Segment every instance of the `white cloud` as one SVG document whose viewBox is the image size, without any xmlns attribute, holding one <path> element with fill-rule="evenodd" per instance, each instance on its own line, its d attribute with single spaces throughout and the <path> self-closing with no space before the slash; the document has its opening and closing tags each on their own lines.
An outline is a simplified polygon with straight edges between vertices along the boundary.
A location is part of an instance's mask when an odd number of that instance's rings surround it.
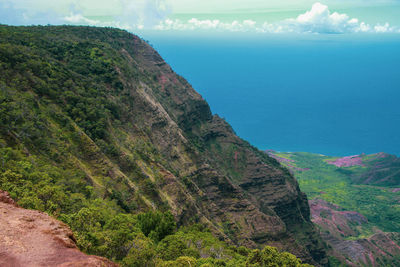
<svg viewBox="0 0 400 267">
<path fill-rule="evenodd" d="M 255 29 L 256 22 L 251 20 L 245 20 L 240 22 L 236 20 L 230 23 L 225 23 L 218 20 L 200 20 L 196 18 L 192 18 L 186 22 L 182 22 L 181 20 L 175 20 L 167 19 L 163 21 L 154 28 L 160 30 L 218 30 L 222 31 L 226 30 L 233 31 L 250 31 Z"/>
<path fill-rule="evenodd" d="M 291 31 L 303 33 L 346 33 L 369 32 L 396 32 L 395 27 L 390 27 L 388 23 L 387 23 L 382 26 L 379 25 L 372 27 L 364 22 L 359 22 L 358 18 L 351 18 L 346 14 L 340 14 L 336 12 L 331 13 L 328 6 L 318 3 L 313 4 L 312 9 L 300 15 L 295 19 L 288 19 L 280 23 L 286 31 Z"/>
<path fill-rule="evenodd" d="M 388 24 L 390 23 L 386 23 L 383 25 L 377 24 L 379 25 L 374 26 L 374 31 L 378 33 L 396 32 L 400 33 L 400 29 L 395 27 L 392 27 Z"/>
<path fill-rule="evenodd" d="M 145 28 L 153 27 L 163 20 L 166 19 L 167 15 L 171 13 L 171 9 L 169 4 L 167 4 L 166 0 L 118 0 L 122 9 L 122 13 L 114 18 L 115 20 L 121 23 L 128 24 L 137 27 L 147 27 Z"/>
<path fill-rule="evenodd" d="M 75 24 L 82 24 L 97 25 L 101 23 L 100 21 L 96 20 L 92 20 L 85 17 L 81 14 L 75 14 L 71 13 L 70 15 L 63 18 L 66 22 L 69 22 Z"/>
<path fill-rule="evenodd" d="M 80 24 L 96 26 L 108 26 L 126 29 L 128 30 L 148 28 L 151 28 L 160 23 L 170 12 L 169 4 L 166 4 L 166 0 L 113 0 L 113 4 L 108 7 L 115 13 L 112 17 L 105 20 L 93 20 L 82 14 L 81 12 L 77 13 L 72 12 L 69 16 L 64 16 L 63 18 L 66 22 L 74 24 Z M 83 11 L 87 10 L 81 5 L 74 5 L 74 10 Z M 102 6 L 103 12 L 107 6 Z M 87 2 L 90 0 L 83 0 Z"/>
<path fill-rule="evenodd" d="M 113 27 L 127 30 L 142 29 L 144 28 L 144 26 L 140 24 L 136 24 L 132 25 L 128 23 L 123 23 L 119 21 L 112 20 L 108 21 L 105 21 L 93 20 L 86 17 L 81 14 L 76 14 L 72 13 L 68 16 L 63 17 L 62 21 L 65 23 L 76 25 L 83 25 L 96 26 L 109 27 Z"/>
<path fill-rule="evenodd" d="M 364 22 L 359 22 L 358 18 L 351 18 L 346 14 L 342 14 L 335 12 L 332 13 L 327 6 L 317 2 L 313 4 L 311 10 L 299 15 L 297 18 L 291 18 L 275 23 L 264 22 L 263 24 L 259 24 L 251 20 L 237 21 L 233 21 L 229 23 L 216 20 L 201 20 L 194 18 L 187 21 L 175 20 L 167 19 L 159 23 L 155 28 L 159 30 L 203 30 L 236 31 L 249 31 L 269 33 L 318 33 L 322 34 L 329 33 L 348 33 L 371 32 L 379 33 L 400 32 L 400 29 L 390 26 L 387 22 L 383 25 L 370 26 Z"/>
<path fill-rule="evenodd" d="M 295 19 L 288 19 L 283 23 L 286 23 L 288 28 L 292 29 L 298 32 L 323 33 L 336 33 L 355 32 L 360 31 L 360 24 L 357 19 L 354 18 L 350 19 L 348 15 L 344 14 L 340 14 L 336 12 L 332 13 L 329 11 L 328 6 L 322 4 L 317 2 L 312 6 L 311 10 L 304 13 L 300 15 Z"/>
</svg>

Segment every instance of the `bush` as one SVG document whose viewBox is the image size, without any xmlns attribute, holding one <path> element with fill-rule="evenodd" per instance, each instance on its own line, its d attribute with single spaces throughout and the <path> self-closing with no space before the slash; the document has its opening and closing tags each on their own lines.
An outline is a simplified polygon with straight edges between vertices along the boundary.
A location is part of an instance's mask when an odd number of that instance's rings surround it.
<svg viewBox="0 0 400 267">
<path fill-rule="evenodd" d="M 171 212 L 167 212 L 163 213 L 158 211 L 149 211 L 149 212 L 138 215 L 138 219 L 140 228 L 145 235 L 149 237 L 156 242 L 160 241 L 166 236 L 171 234 L 175 231 L 176 227 L 176 223 L 173 216 Z"/>
</svg>

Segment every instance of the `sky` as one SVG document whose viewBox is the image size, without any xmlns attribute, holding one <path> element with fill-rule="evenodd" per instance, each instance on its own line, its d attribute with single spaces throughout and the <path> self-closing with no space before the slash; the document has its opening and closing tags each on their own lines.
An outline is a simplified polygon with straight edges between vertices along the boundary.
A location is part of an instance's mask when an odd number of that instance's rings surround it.
<svg viewBox="0 0 400 267">
<path fill-rule="evenodd" d="M 220 0 L 103 0 L 0 0 L 0 23 L 13 25 L 52 24 L 56 25 L 61 24 L 107 26 L 122 28 L 133 32 L 140 31 L 201 31 L 234 32 L 280 33 L 315 33 L 320 34 L 343 33 L 400 33 L 400 0 L 330 0 L 317 2 L 312 0 Z"/>
</svg>

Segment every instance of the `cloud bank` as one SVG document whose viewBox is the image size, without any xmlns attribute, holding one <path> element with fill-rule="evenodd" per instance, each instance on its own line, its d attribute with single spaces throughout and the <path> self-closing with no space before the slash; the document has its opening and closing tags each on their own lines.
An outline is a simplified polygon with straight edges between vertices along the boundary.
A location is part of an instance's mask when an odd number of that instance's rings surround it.
<svg viewBox="0 0 400 267">
<path fill-rule="evenodd" d="M 15 25 L 44 24 L 63 24 L 84 25 L 116 27 L 132 31 L 136 30 L 185 31 L 204 30 L 242 32 L 277 33 L 302 33 L 325 34 L 352 33 L 400 33 L 400 28 L 391 26 L 387 23 L 375 25 L 370 25 L 355 18 L 351 18 L 346 14 L 331 12 L 327 6 L 320 3 L 314 3 L 310 10 L 294 18 L 290 18 L 274 23 L 265 22 L 261 23 L 250 19 L 241 21 L 224 22 L 219 20 L 213 20 L 192 18 L 185 21 L 166 17 L 171 13 L 170 0 L 111 0 L 104 2 L 99 2 L 96 6 L 97 0 L 59 0 L 52 4 L 46 0 L 35 0 L 35 5 L 29 0 L 0 0 L 0 23 L 6 23 Z M 89 16 L 92 10 L 99 10 L 107 16 Z"/>
<path fill-rule="evenodd" d="M 55 1 L 43 0 L 0 0 L 0 23 L 5 23 L 15 25 L 44 24 L 70 24 L 81 25 L 108 26 L 122 28 L 130 30 L 144 28 L 152 28 L 157 25 L 162 21 L 172 12 L 167 0 L 110 0 L 106 1 L 90 0 L 59 0 Z"/>
<path fill-rule="evenodd" d="M 180 20 L 175 20 L 167 19 L 159 23 L 155 28 L 159 30 L 209 30 L 232 31 L 251 31 L 269 33 L 317 33 L 321 34 L 338 33 L 347 33 L 370 32 L 381 33 L 400 32 L 400 28 L 392 27 L 387 23 L 380 25 L 371 26 L 355 18 L 351 18 L 345 14 L 340 14 L 336 12 L 331 13 L 327 6 L 317 2 L 312 6 L 311 10 L 299 15 L 297 18 L 291 18 L 275 23 L 270 23 L 266 22 L 261 25 L 252 20 L 236 21 L 228 23 L 217 20 L 200 20 L 193 18 L 185 22 Z"/>
</svg>

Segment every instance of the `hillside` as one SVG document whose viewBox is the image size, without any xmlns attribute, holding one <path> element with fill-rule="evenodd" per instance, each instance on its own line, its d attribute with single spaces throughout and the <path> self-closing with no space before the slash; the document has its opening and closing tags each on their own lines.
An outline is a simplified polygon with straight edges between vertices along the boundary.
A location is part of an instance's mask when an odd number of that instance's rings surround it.
<svg viewBox="0 0 400 267">
<path fill-rule="evenodd" d="M 312 221 L 319 226 L 323 238 L 333 249 L 328 252 L 349 265 L 382 266 L 390 265 L 395 266 L 399 264 L 400 248 L 400 205 L 398 163 L 400 159 L 395 156 L 383 153 L 368 155 L 363 154 L 344 157 L 333 157 L 302 152 L 298 153 L 287 153 L 268 151 L 269 154 L 291 170 L 298 180 L 301 188 L 311 198 L 310 205 L 312 216 Z"/>
<path fill-rule="evenodd" d="M 188 257 L 201 263 L 204 258 L 210 263 L 219 260 L 238 266 L 246 261 L 257 261 L 250 257 L 262 252 L 253 249 L 271 245 L 295 254 L 306 262 L 318 265 L 327 265 L 325 248 L 312 222 L 306 195 L 301 192 L 294 177 L 276 161 L 238 137 L 227 123 L 216 115 L 212 115 L 209 106 L 187 81 L 175 73 L 149 45 L 138 37 L 122 30 L 86 27 L 18 27 L 0 26 L 0 152 L 2 160 L 0 167 L 0 189 L 8 191 L 21 207 L 44 211 L 68 224 L 74 232 L 79 247 L 88 253 L 104 256 L 131 266 L 178 260 L 180 256 Z M 163 253 L 168 248 L 176 248 L 175 252 Z"/>
</svg>

